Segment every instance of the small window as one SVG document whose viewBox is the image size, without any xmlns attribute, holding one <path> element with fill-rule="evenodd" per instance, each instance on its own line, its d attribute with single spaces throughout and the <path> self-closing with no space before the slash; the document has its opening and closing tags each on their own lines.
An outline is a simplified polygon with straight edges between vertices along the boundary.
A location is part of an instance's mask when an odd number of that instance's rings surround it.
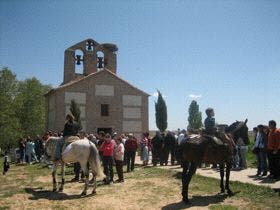
<svg viewBox="0 0 280 210">
<path fill-rule="evenodd" d="M 109 116 L 109 104 L 101 104 L 101 116 Z"/>
</svg>

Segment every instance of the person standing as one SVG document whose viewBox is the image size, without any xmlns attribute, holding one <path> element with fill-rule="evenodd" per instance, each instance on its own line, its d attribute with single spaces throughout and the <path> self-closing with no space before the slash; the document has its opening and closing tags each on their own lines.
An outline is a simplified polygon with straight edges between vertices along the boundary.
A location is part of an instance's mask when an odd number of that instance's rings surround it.
<svg viewBox="0 0 280 210">
<path fill-rule="evenodd" d="M 35 141 L 35 152 L 38 159 L 39 160 L 41 160 L 41 155 L 42 157 L 44 149 L 43 146 L 43 142 L 42 138 L 38 135 L 37 134 Z"/>
<path fill-rule="evenodd" d="M 8 155 L 8 153 L 6 150 L 5 153 L 3 160 L 3 175 L 7 175 L 6 174 L 8 171 L 10 167 Z"/>
<path fill-rule="evenodd" d="M 25 152 L 26 142 L 24 138 L 22 136 L 19 140 L 19 144 L 17 145 L 19 145 L 20 155 L 20 163 L 26 162 L 25 161 Z"/>
<path fill-rule="evenodd" d="M 128 138 L 125 143 L 125 149 L 127 157 L 127 172 L 133 171 L 134 169 L 135 159 L 136 151 L 138 147 L 137 140 L 133 135 L 132 133 L 129 133 Z"/>
<path fill-rule="evenodd" d="M 153 166 L 156 166 L 159 161 L 160 163 L 161 154 L 163 146 L 164 141 L 159 131 L 156 131 L 156 135 L 152 138 L 151 142 L 152 148 L 152 160 Z"/>
<path fill-rule="evenodd" d="M 37 163 L 38 161 L 35 151 L 35 144 L 30 138 L 29 136 L 27 139 L 26 150 L 26 154 L 28 158 L 27 160 L 29 161 L 26 161 L 30 164 L 32 164 L 32 158 L 34 158 Z"/>
<path fill-rule="evenodd" d="M 114 144 L 114 140 L 112 140 L 111 136 L 108 132 L 105 136 L 105 140 L 102 144 L 99 149 L 102 154 L 103 160 L 104 174 L 105 172 L 106 177 L 104 181 L 105 181 L 105 184 L 109 184 L 113 182 L 114 173 L 113 172 L 113 160 Z"/>
<path fill-rule="evenodd" d="M 141 159 L 143 162 L 143 166 L 144 166 L 148 165 L 149 157 L 149 133 L 147 132 L 148 133 L 143 133 L 143 134 L 142 138 L 140 142 L 141 150 Z"/>
<path fill-rule="evenodd" d="M 97 148 L 100 148 L 103 143 L 105 140 L 105 132 L 104 131 L 100 131 L 98 134 L 97 144 Z M 99 151 L 99 154 L 101 162 L 103 163 L 103 156 L 101 151 Z"/>
<path fill-rule="evenodd" d="M 258 131 L 254 142 L 253 151 L 255 151 L 255 152 L 257 159 L 257 172 L 256 176 L 260 176 L 262 172 L 262 176 L 266 176 L 267 174 L 267 157 L 266 153 L 267 141 L 267 137 L 264 131 L 264 126 L 262 125 L 258 125 L 257 127 Z"/>
<path fill-rule="evenodd" d="M 124 146 L 122 142 L 122 138 L 120 137 L 119 136 L 116 140 L 116 145 L 117 145 L 115 150 L 114 157 L 116 165 L 116 169 L 118 176 L 118 180 L 117 178 L 116 182 L 124 182 L 123 169 L 124 152 Z"/>
<path fill-rule="evenodd" d="M 272 121 L 269 121 L 269 127 L 268 142 L 267 146 L 268 154 L 269 165 L 270 175 L 267 177 L 274 179 L 279 179 L 280 175 L 280 129 L 277 129 L 276 127 L 276 123 L 274 120 L 270 120 Z"/>
<path fill-rule="evenodd" d="M 73 164 L 74 168 L 74 173 L 75 175 L 73 179 L 71 179 L 71 182 L 74 182 L 79 181 L 80 176 L 82 181 L 83 179 L 84 181 L 84 176 L 85 178 L 83 171 L 81 170 L 81 166 L 79 162 L 76 162 Z M 79 138 L 82 139 L 88 138 L 86 136 L 86 133 L 83 131 L 82 130 L 79 134 Z M 87 166 L 89 169 L 89 165 L 87 162 Z"/>
<path fill-rule="evenodd" d="M 121 135 L 123 145 L 125 145 L 125 143 L 128 138 L 126 134 L 124 133 L 122 134 Z M 124 158 L 123 165 L 126 165 L 127 161 L 127 153 L 125 149 L 124 154 Z"/>
<path fill-rule="evenodd" d="M 176 143 L 176 139 L 174 135 L 171 131 L 168 131 L 164 139 L 164 145 L 166 152 L 165 161 L 164 159 L 165 165 L 167 165 L 169 156 L 169 152 L 171 156 L 171 165 L 174 165 L 175 159 L 175 151 Z"/>
</svg>

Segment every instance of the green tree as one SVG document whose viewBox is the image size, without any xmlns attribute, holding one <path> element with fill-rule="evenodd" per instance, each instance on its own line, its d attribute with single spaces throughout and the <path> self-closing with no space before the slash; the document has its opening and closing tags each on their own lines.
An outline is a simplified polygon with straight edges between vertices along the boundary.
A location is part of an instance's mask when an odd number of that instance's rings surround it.
<svg viewBox="0 0 280 210">
<path fill-rule="evenodd" d="M 156 103 L 155 101 L 155 110 L 156 124 L 158 129 L 162 132 L 166 130 L 167 126 L 167 107 L 165 102 L 160 91 L 156 91 L 158 92 L 158 98 Z"/>
<path fill-rule="evenodd" d="M 4 151 L 5 150 L 14 145 L 16 145 L 17 139 L 20 137 L 21 133 L 20 128 L 20 124 L 15 111 L 15 99 L 17 95 L 18 83 L 16 79 L 16 75 L 12 73 L 12 71 L 5 67 L 0 70 L 0 149 L 1 147 Z"/>
<path fill-rule="evenodd" d="M 19 83 L 18 92 L 17 99 L 16 97 L 17 115 L 20 122 L 23 135 L 34 136 L 38 134 L 41 135 L 45 132 L 45 100 L 44 95 L 51 87 L 47 85 L 42 85 L 39 80 L 34 77 L 33 78 L 25 80 Z"/>
<path fill-rule="evenodd" d="M 188 124 L 189 122 L 188 126 L 188 130 L 198 129 L 202 127 L 203 123 L 202 125 L 202 115 L 200 111 L 199 112 L 199 107 L 198 103 L 194 100 L 190 104 L 188 112 L 189 110 Z"/>
<path fill-rule="evenodd" d="M 77 122 L 79 126 L 79 130 L 82 130 L 83 127 L 82 126 L 80 116 L 81 110 L 80 112 L 79 105 L 74 101 L 76 100 L 71 100 L 70 109 L 70 111 L 74 117 L 76 122 Z"/>
</svg>

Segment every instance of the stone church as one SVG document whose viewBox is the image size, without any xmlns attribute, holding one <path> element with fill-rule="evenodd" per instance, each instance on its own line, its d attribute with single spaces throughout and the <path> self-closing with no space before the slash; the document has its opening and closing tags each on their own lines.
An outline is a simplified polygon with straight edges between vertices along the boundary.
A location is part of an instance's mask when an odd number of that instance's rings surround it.
<svg viewBox="0 0 280 210">
<path fill-rule="evenodd" d="M 148 94 L 130 84 L 126 81 L 117 76 L 117 46 L 113 44 L 100 44 L 92 39 L 87 39 L 72 46 L 65 50 L 64 59 L 64 79 L 62 84 L 58 87 L 51 90 L 45 94 L 46 100 L 46 129 L 56 132 L 62 131 L 64 127 L 65 119 L 66 114 L 70 112 L 70 104 L 73 99 L 79 106 L 81 113 L 81 120 L 84 132 L 98 132 L 102 130 L 106 132 L 111 132 L 115 131 L 119 133 L 125 132 L 126 133 L 130 132 L 134 133 L 140 139 L 141 133 L 149 131 L 148 118 Z M 77 70 L 79 66 L 83 66 L 79 73 Z"/>
</svg>

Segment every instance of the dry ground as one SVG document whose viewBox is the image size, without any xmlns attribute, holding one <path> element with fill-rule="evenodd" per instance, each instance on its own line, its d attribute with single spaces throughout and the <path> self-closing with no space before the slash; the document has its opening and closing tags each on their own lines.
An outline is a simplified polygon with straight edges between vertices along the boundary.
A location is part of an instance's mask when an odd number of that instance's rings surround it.
<svg viewBox="0 0 280 210">
<path fill-rule="evenodd" d="M 270 208 L 267 204 L 257 201 L 253 201 L 249 198 L 241 196 L 240 192 L 236 192 L 236 196 L 231 197 L 217 194 L 219 190 L 218 181 L 212 179 L 196 176 L 191 184 L 190 192 L 190 196 L 192 204 L 187 206 L 182 203 L 180 194 L 181 188 L 180 174 L 166 170 L 149 167 L 145 168 L 141 167 L 136 168 L 134 172 L 125 174 L 125 182 L 109 185 L 104 185 L 100 180 L 98 183 L 97 195 L 89 195 L 82 197 L 79 195 L 82 191 L 83 183 L 74 182 L 76 183 L 66 182 L 64 193 L 55 193 L 51 192 L 52 186 L 51 181 L 50 170 L 37 165 L 35 166 L 13 166 L 7 177 L 1 177 L 0 196 L 0 209 L 102 209 L 106 210 L 111 209 L 132 209 L 130 210 L 142 209 L 205 209 L 209 208 L 214 209 L 253 209 L 257 208 L 262 209 L 266 208 L 271 209 L 277 209 L 280 205 L 272 205 Z M 269 202 L 275 202 L 279 199 L 278 195 L 272 193 L 272 201 Z M 69 180 L 74 176 L 69 173 L 65 180 Z M 92 189 L 90 187 L 88 194 Z M 238 191 L 238 186 L 235 190 Z"/>
</svg>

